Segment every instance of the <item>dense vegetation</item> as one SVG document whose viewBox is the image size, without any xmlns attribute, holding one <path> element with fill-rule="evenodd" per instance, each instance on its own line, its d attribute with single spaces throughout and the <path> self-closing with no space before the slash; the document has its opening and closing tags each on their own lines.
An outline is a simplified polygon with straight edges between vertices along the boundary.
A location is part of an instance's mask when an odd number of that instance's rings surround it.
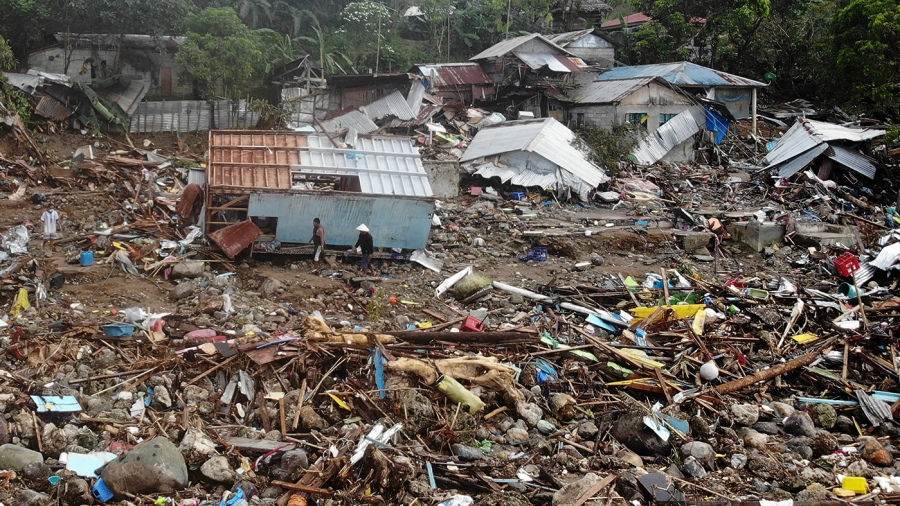
<svg viewBox="0 0 900 506">
<path fill-rule="evenodd" d="M 0 32 L 21 64 L 29 52 L 54 42 L 53 33 L 140 33 L 156 35 L 186 35 L 189 40 L 181 60 L 207 94 L 239 95 L 248 91 L 272 68 L 308 53 L 332 73 L 403 72 L 413 63 L 464 61 L 477 52 L 509 36 L 533 32 L 551 33 L 589 26 L 602 20 L 587 16 L 577 17 L 584 0 L 417 0 L 351 1 L 345 0 L 0 0 Z M 604 22 L 639 10 L 653 17 L 653 21 L 626 34 L 618 59 L 625 64 L 688 60 L 771 83 L 766 98 L 779 100 L 800 97 L 818 100 L 882 118 L 897 118 L 900 108 L 894 97 L 900 80 L 898 0 L 614 0 Z M 0 46 L 0 64 L 7 68 L 15 66 L 2 56 L 4 44 Z M 405 15 L 410 7 L 417 7 L 421 15 Z"/>
</svg>

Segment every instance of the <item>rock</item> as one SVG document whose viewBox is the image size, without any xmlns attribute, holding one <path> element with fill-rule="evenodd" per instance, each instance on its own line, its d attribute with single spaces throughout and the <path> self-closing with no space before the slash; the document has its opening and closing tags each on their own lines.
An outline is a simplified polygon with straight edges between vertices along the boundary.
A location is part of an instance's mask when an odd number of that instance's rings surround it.
<svg viewBox="0 0 900 506">
<path fill-rule="evenodd" d="M 734 454 L 731 456 L 730 463 L 731 467 L 737 469 L 743 469 L 747 464 L 748 460 L 745 454 Z"/>
<path fill-rule="evenodd" d="M 596 253 L 591 253 L 590 256 L 590 260 L 593 265 L 597 266 L 601 266 L 605 264 L 605 258 L 602 256 Z"/>
<path fill-rule="evenodd" d="M 648 456 L 669 455 L 672 449 L 670 443 L 662 440 L 649 428 L 644 424 L 643 414 L 633 412 L 624 414 L 613 422 L 610 432 L 614 438 L 639 455 Z"/>
<path fill-rule="evenodd" d="M 794 411 L 784 420 L 784 429 L 786 433 L 794 435 L 811 437 L 811 436 L 815 435 L 815 427 L 813 421 L 807 413 L 802 411 Z"/>
<path fill-rule="evenodd" d="M 573 504 L 586 492 L 598 482 L 600 481 L 601 477 L 593 473 L 587 473 L 579 479 L 573 482 L 567 484 L 557 491 L 553 496 L 551 506 L 567 506 Z"/>
<path fill-rule="evenodd" d="M 757 477 L 761 479 L 778 479 L 783 475 L 784 471 L 782 464 L 777 461 L 773 458 L 762 454 L 755 454 L 749 458 L 748 465 L 748 469 Z"/>
<path fill-rule="evenodd" d="M 714 360 L 709 360 L 700 367 L 699 374 L 702 379 L 706 381 L 711 381 L 716 379 L 719 375 L 719 370 L 717 365 Z"/>
<path fill-rule="evenodd" d="M 227 458 L 222 455 L 215 455 L 206 461 L 200 468 L 201 473 L 206 477 L 214 481 L 223 482 L 231 482 L 236 475 Z"/>
<path fill-rule="evenodd" d="M 6 469 L 16 471 L 21 471 L 27 466 L 32 463 L 38 463 L 43 464 L 44 458 L 41 453 L 15 444 L 5 444 L 0 447 L 0 469 Z"/>
<path fill-rule="evenodd" d="M 48 483 L 48 479 L 52 473 L 51 468 L 47 465 L 41 462 L 31 462 L 24 467 L 20 473 L 20 477 L 26 485 L 33 489 L 37 489 Z"/>
<path fill-rule="evenodd" d="M 0 416 L 0 445 L 5 444 L 10 442 L 11 438 L 9 433 L 7 421 L 2 417 L 4 416 Z"/>
<path fill-rule="evenodd" d="M 827 502 L 831 498 L 828 490 L 821 486 L 814 486 L 815 484 L 809 486 L 807 489 L 799 491 L 794 498 L 796 502 L 804 502 L 808 504 L 819 504 Z"/>
<path fill-rule="evenodd" d="M 554 433 L 558 430 L 556 426 L 552 423 L 546 420 L 540 420 L 536 425 L 537 430 L 542 434 L 547 435 Z"/>
<path fill-rule="evenodd" d="M 867 478 L 871 478 L 878 474 L 875 469 L 870 466 L 865 460 L 856 460 L 849 464 L 846 469 L 846 474 L 850 476 L 858 476 Z"/>
<path fill-rule="evenodd" d="M 516 405 L 516 413 L 527 423 L 529 427 L 535 427 L 542 418 L 543 416 L 543 411 L 537 404 L 526 402 L 518 402 Z"/>
<path fill-rule="evenodd" d="M 801 445 L 793 447 L 793 451 L 798 454 L 801 459 L 809 460 L 809 459 L 813 458 L 814 454 L 813 450 L 810 446 L 804 445 Z"/>
<path fill-rule="evenodd" d="M 636 467 L 642 468 L 644 465 L 643 459 L 638 455 L 628 450 L 624 450 L 616 454 L 616 458 L 617 458 Z"/>
<path fill-rule="evenodd" d="M 88 505 L 94 502 L 91 486 L 86 480 L 79 478 L 71 478 L 66 480 L 63 490 L 63 504 L 71 504 Z"/>
<path fill-rule="evenodd" d="M 320 416 L 312 406 L 305 405 L 300 408 L 300 426 L 303 431 L 309 431 L 313 430 L 322 431 L 328 426 L 327 422 Z"/>
<path fill-rule="evenodd" d="M 473 461 L 474 460 L 481 460 L 485 458 L 484 453 L 480 449 L 459 443 L 455 443 L 450 446 L 453 454 L 463 460 Z"/>
<path fill-rule="evenodd" d="M 404 315 L 397 315 L 394 319 L 394 323 L 398 326 L 402 327 L 405 329 L 408 324 L 410 323 L 410 319 L 408 316 Z"/>
<path fill-rule="evenodd" d="M 260 286 L 259 290 L 262 295 L 266 297 L 271 297 L 277 294 L 279 290 L 283 288 L 283 284 L 280 280 L 273 278 L 269 277 L 264 280 Z"/>
<path fill-rule="evenodd" d="M 53 501 L 49 495 L 32 490 L 22 489 L 16 492 L 14 502 L 11 501 L 10 504 L 14 504 L 18 506 L 49 506 L 57 503 Z"/>
<path fill-rule="evenodd" d="M 187 430 L 178 448 L 187 461 L 193 464 L 204 461 L 211 455 L 216 454 L 216 444 L 201 431 L 192 427 Z"/>
<path fill-rule="evenodd" d="M 164 410 L 172 407 L 172 400 L 168 390 L 164 385 L 158 385 L 154 388 L 154 392 L 151 404 L 155 409 Z"/>
<path fill-rule="evenodd" d="M 588 420 L 589 421 L 584 421 L 578 424 L 576 431 L 579 437 L 585 440 L 594 440 L 599 432 L 597 425 L 592 421 Z"/>
<path fill-rule="evenodd" d="M 833 428 L 841 433 L 846 434 L 854 434 L 856 429 L 853 421 L 850 417 L 843 415 L 839 415 Z"/>
<path fill-rule="evenodd" d="M 743 427 L 736 432 L 746 446 L 758 449 L 763 450 L 768 442 L 768 436 L 748 427 Z"/>
<path fill-rule="evenodd" d="M 839 447 L 837 439 L 830 433 L 824 430 L 817 430 L 816 434 L 812 437 L 809 445 L 812 450 L 813 455 L 817 457 L 834 453 Z"/>
<path fill-rule="evenodd" d="M 174 278 L 198 278 L 202 276 L 204 271 L 204 262 L 193 260 L 185 260 L 178 263 L 173 267 L 171 276 Z"/>
<path fill-rule="evenodd" d="M 892 465 L 894 460 L 892 455 L 876 438 L 867 438 L 860 450 L 861 457 L 873 465 L 881 467 L 886 467 Z"/>
<path fill-rule="evenodd" d="M 837 421 L 838 416 L 833 406 L 826 404 L 812 404 L 807 411 L 816 426 L 825 429 L 832 429 Z"/>
<path fill-rule="evenodd" d="M 570 395 L 563 393 L 555 393 L 550 396 L 549 402 L 549 406 L 554 416 L 561 421 L 568 421 L 576 417 L 579 414 L 576 408 L 577 400 Z"/>
<path fill-rule="evenodd" d="M 714 468 L 715 458 L 715 451 L 711 445 L 707 443 L 698 441 L 692 441 L 682 445 L 680 449 L 681 455 L 684 457 L 693 457 L 706 468 L 711 470 Z"/>
<path fill-rule="evenodd" d="M 689 426 L 692 434 L 699 438 L 705 439 L 711 437 L 713 433 L 712 429 L 704 418 L 703 418 L 694 414 L 689 421 Z"/>
<path fill-rule="evenodd" d="M 108 463 L 101 473 L 101 477 L 114 494 L 121 495 L 125 493 L 140 494 L 170 493 L 185 488 L 188 482 L 187 467 L 184 458 L 175 445 L 164 437 L 157 437 L 136 446 L 126 454 Z"/>
<path fill-rule="evenodd" d="M 759 410 L 756 405 L 748 404 L 733 404 L 731 407 L 731 412 L 734 420 L 738 425 L 751 426 L 758 422 L 759 416 Z"/>
<path fill-rule="evenodd" d="M 685 459 L 681 467 L 682 471 L 687 475 L 691 476 L 695 478 L 703 478 L 708 474 L 706 470 L 702 464 L 693 456 L 689 456 L 689 457 Z"/>
<path fill-rule="evenodd" d="M 777 423 L 772 422 L 758 422 L 752 426 L 753 429 L 763 434 L 774 435 L 778 435 L 781 431 Z"/>
<path fill-rule="evenodd" d="M 506 435 L 510 443 L 524 443 L 530 439 L 530 435 L 527 430 L 520 428 L 516 427 L 512 427 L 506 431 Z"/>
<path fill-rule="evenodd" d="M 450 290 L 450 294 L 457 300 L 463 300 L 490 286 L 492 282 L 490 278 L 476 273 L 467 275 L 463 278 Z"/>
<path fill-rule="evenodd" d="M 515 491 L 504 490 L 501 491 L 482 496 L 478 501 L 478 505 L 489 506 L 531 506 L 532 502 L 523 494 Z"/>
<path fill-rule="evenodd" d="M 184 299 L 189 297 L 193 295 L 195 290 L 193 283 L 189 282 L 183 282 L 176 285 L 171 289 L 170 293 L 170 297 L 175 301 Z"/>
<path fill-rule="evenodd" d="M 783 419 L 788 417 L 796 410 L 790 405 L 785 403 L 779 402 L 773 402 L 769 405 L 775 412 L 775 416 L 779 419 Z"/>
<path fill-rule="evenodd" d="M 284 481 L 296 481 L 301 471 L 305 470 L 309 465 L 307 452 L 303 450 L 291 450 L 284 453 L 276 468 L 271 472 L 276 479 Z"/>
</svg>

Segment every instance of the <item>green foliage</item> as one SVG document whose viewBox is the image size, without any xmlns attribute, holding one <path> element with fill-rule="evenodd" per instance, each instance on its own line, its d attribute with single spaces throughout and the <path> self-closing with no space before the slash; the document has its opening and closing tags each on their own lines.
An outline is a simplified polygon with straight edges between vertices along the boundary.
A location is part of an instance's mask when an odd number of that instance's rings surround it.
<svg viewBox="0 0 900 506">
<path fill-rule="evenodd" d="M 578 131 L 578 139 L 588 147 L 592 161 L 598 165 L 610 169 L 616 167 L 619 161 L 626 160 L 628 156 L 633 150 L 637 143 L 636 137 L 630 134 L 632 129 L 628 125 L 616 127 L 610 130 L 590 127 Z"/>
<path fill-rule="evenodd" d="M 475 440 L 472 442 L 472 446 L 480 450 L 484 453 L 490 453 L 492 446 L 492 442 L 486 439 L 484 440 Z"/>
<path fill-rule="evenodd" d="M 17 63 L 16 59 L 11 48 L 5 39 L 0 35 L 0 71 L 10 70 L 16 67 Z"/>
<path fill-rule="evenodd" d="M 900 114 L 900 105 L 895 98 L 900 88 L 900 6 L 899 0 L 853 0 L 845 7 L 838 11 L 834 19 L 834 40 L 838 71 L 847 84 L 845 96 L 861 109 L 874 114 L 896 117 Z"/>
<path fill-rule="evenodd" d="M 222 96 L 231 99 L 240 98 L 252 90 L 258 73 L 261 69 L 263 52 L 260 34 L 248 28 L 231 8 L 209 8 L 188 17 L 186 39 L 177 56 L 178 63 L 185 72 L 186 79 L 193 83 L 204 99 L 213 100 Z"/>
<path fill-rule="evenodd" d="M 41 31 L 35 28 L 43 25 L 49 21 L 49 11 L 44 0 L 0 0 L 0 35 L 19 58 L 24 60 L 29 50 L 40 43 Z"/>
<path fill-rule="evenodd" d="M 262 99 L 252 99 L 248 107 L 250 111 L 255 112 L 259 115 L 259 127 L 266 129 L 277 129 L 284 128 L 290 116 L 290 112 L 278 105 L 273 105 L 267 101 Z"/>
</svg>

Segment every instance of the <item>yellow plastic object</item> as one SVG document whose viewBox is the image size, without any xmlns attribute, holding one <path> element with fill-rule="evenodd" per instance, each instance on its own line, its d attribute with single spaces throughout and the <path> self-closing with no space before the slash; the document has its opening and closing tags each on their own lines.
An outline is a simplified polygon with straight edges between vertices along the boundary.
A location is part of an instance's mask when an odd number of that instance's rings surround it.
<svg viewBox="0 0 900 506">
<path fill-rule="evenodd" d="M 31 308 L 28 291 L 24 288 L 20 288 L 20 289 L 14 300 L 13 306 L 10 312 L 14 317 L 18 317 L 25 311 Z"/>
<path fill-rule="evenodd" d="M 803 333 L 805 334 L 800 334 L 792 336 L 792 339 L 801 344 L 804 344 L 818 340 L 819 336 L 809 333 Z"/>
<path fill-rule="evenodd" d="M 433 323 L 429 321 L 423 321 L 418 324 L 418 328 L 423 329 L 427 329 L 432 327 Z"/>
<path fill-rule="evenodd" d="M 848 476 L 843 478 L 842 484 L 842 488 L 848 490 L 855 492 L 859 494 L 865 494 L 869 492 L 868 484 L 866 478 L 862 477 L 854 477 Z"/>
<path fill-rule="evenodd" d="M 684 305 L 664 306 L 642 307 L 634 308 L 630 310 L 631 314 L 637 319 L 644 319 L 651 315 L 654 311 L 660 307 L 674 310 L 678 319 L 694 315 L 699 311 L 705 308 L 705 304 L 686 304 Z"/>
<path fill-rule="evenodd" d="M 330 392 L 328 392 L 328 394 L 337 405 L 346 410 L 350 411 L 351 409 L 349 405 L 339 397 L 336 395 Z"/>
<path fill-rule="evenodd" d="M 704 327 L 707 314 L 704 308 L 696 312 L 692 324 L 692 329 L 696 335 L 701 336 L 703 335 Z"/>
<path fill-rule="evenodd" d="M 436 388 L 442 392 L 450 398 L 458 403 L 468 406 L 469 412 L 473 414 L 484 408 L 485 404 L 479 397 L 464 387 L 453 378 L 449 376 L 444 375 L 437 381 Z"/>
</svg>

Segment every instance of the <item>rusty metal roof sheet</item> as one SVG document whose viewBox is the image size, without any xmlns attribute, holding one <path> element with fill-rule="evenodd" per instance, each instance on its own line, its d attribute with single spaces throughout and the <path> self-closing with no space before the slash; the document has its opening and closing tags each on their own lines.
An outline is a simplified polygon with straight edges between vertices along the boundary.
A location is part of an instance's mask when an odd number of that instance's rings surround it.
<svg viewBox="0 0 900 506">
<path fill-rule="evenodd" d="M 40 98 L 35 106 L 35 113 L 42 117 L 56 121 L 61 121 L 67 118 L 73 114 L 73 111 L 51 96 L 41 93 L 36 93 Z"/>
<path fill-rule="evenodd" d="M 354 110 L 340 116 L 322 122 L 322 128 L 327 132 L 339 132 L 345 129 L 353 129 L 358 133 L 364 134 L 372 132 L 378 129 L 378 126 L 368 117 L 362 112 Z"/>
<path fill-rule="evenodd" d="M 300 148 L 307 147 L 307 135 L 296 132 L 262 131 L 209 131 L 209 166 L 206 176 L 210 187 L 272 188 L 291 189 L 290 166 L 300 162 Z"/>
<path fill-rule="evenodd" d="M 682 61 L 678 62 L 634 66 L 616 67 L 596 77 L 600 81 L 641 77 L 660 77 L 673 84 L 684 86 L 724 86 L 747 87 L 766 87 L 765 83 L 699 65 L 694 63 Z"/>
<path fill-rule="evenodd" d="M 253 243 L 255 239 L 263 234 L 262 230 L 250 220 L 246 220 L 209 233 L 210 239 L 218 245 L 229 258 L 233 258 Z"/>
<path fill-rule="evenodd" d="M 421 74 L 429 79 L 434 88 L 476 85 L 492 86 L 493 82 L 480 65 L 476 63 L 453 63 L 451 64 L 437 64 L 417 65 L 416 67 Z"/>
<path fill-rule="evenodd" d="M 388 117 L 394 117 L 403 120 L 410 120 L 416 118 L 416 112 L 413 111 L 407 101 L 399 91 L 394 92 L 379 99 L 365 106 L 359 108 L 369 119 L 376 121 Z"/>
</svg>

